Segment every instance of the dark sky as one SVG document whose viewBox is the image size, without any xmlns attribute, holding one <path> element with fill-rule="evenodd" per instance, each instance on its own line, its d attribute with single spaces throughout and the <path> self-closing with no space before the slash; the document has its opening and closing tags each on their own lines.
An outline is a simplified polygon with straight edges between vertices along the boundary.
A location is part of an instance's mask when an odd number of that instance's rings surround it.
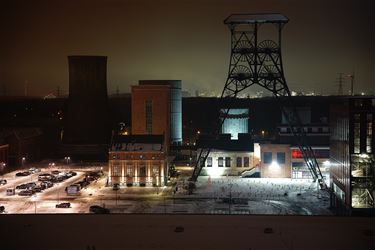
<svg viewBox="0 0 375 250">
<path fill-rule="evenodd" d="M 28 80 L 28 95 L 45 95 L 60 86 L 63 92 L 68 92 L 68 77 L 67 56 L 76 54 L 101 55 L 108 55 L 108 93 L 113 93 L 118 85 L 121 92 L 129 92 L 129 86 L 136 83 L 140 79 L 183 79 L 183 88 L 193 93 L 197 89 L 219 93 L 223 87 L 227 74 L 230 52 L 230 38 L 228 29 L 222 22 L 230 13 L 280 12 L 289 17 L 290 21 L 284 29 L 283 55 L 285 75 L 291 89 L 295 91 L 313 91 L 328 94 L 337 93 L 337 72 L 349 73 L 354 70 L 356 75 L 355 92 L 375 93 L 375 41 L 374 37 L 375 25 L 375 5 L 373 0 L 162 0 L 86 0 L 42 1 L 1 0 L 0 5 L 0 95 L 6 90 L 8 95 L 23 95 L 25 80 Z M 343 87 L 347 93 L 349 87 L 349 79 Z"/>
</svg>

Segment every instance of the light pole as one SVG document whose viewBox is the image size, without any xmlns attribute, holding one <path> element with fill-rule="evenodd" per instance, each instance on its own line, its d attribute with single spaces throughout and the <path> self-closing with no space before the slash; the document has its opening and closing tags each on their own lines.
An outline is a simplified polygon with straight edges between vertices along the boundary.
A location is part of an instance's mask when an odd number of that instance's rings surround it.
<svg viewBox="0 0 375 250">
<path fill-rule="evenodd" d="M 32 197 L 32 201 L 34 201 L 34 212 L 36 215 L 37 210 L 36 201 L 36 195 L 35 193 Z"/>
<path fill-rule="evenodd" d="M 70 161 L 70 157 L 69 156 L 65 156 L 67 157 L 64 157 L 66 165 L 69 165 Z"/>
<path fill-rule="evenodd" d="M 3 175 L 3 172 L 6 165 L 6 163 L 2 162 L 0 163 L 1 175 Z"/>
<path fill-rule="evenodd" d="M 23 157 L 21 158 L 22 162 L 22 168 L 24 166 L 26 159 L 27 158 Z"/>
</svg>

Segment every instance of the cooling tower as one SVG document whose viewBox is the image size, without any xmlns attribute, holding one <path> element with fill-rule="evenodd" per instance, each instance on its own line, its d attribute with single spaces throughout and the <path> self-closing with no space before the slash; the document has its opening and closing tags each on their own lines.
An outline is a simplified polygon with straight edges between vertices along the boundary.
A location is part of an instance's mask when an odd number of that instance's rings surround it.
<svg viewBox="0 0 375 250">
<path fill-rule="evenodd" d="M 71 144 L 105 144 L 109 143 L 110 133 L 108 110 L 107 83 L 106 80 L 106 69 L 107 57 L 103 56 L 68 56 L 69 68 L 69 96 L 67 112 L 65 119 L 65 125 L 63 139 L 64 143 Z"/>
</svg>

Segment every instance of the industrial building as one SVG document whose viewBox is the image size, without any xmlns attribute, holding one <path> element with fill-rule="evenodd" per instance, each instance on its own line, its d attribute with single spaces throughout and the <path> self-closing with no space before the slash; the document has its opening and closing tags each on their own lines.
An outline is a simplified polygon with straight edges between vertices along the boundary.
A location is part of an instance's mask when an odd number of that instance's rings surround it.
<svg viewBox="0 0 375 250">
<path fill-rule="evenodd" d="M 108 109 L 107 84 L 107 56 L 68 56 L 69 68 L 69 95 L 67 111 L 64 120 L 64 128 L 62 132 L 63 148 L 67 154 L 87 155 L 88 154 L 106 154 L 98 145 L 108 145 L 111 133 L 109 120 Z"/>
<path fill-rule="evenodd" d="M 116 183 L 126 186 L 163 186 L 166 184 L 168 172 L 168 157 L 166 154 L 165 149 L 164 136 L 160 135 L 130 135 L 126 136 L 114 136 L 109 151 L 108 185 L 112 185 Z"/>
<path fill-rule="evenodd" d="M 254 144 L 249 134 L 240 134 L 237 140 L 230 140 L 230 134 L 223 134 L 219 139 L 215 139 L 202 136 L 197 143 L 197 151 L 200 152 L 201 148 L 210 147 L 211 149 L 209 156 L 208 156 L 201 174 L 215 177 L 216 176 L 224 176 L 228 175 L 233 176 L 240 175 L 246 171 L 250 171 L 256 167 L 259 173 L 259 165 L 260 161 L 259 152 L 259 144 Z"/>
<path fill-rule="evenodd" d="M 167 145 L 180 145 L 182 142 L 182 110 L 181 87 L 181 80 L 141 80 L 138 85 L 131 86 L 132 95 L 131 106 L 132 119 L 131 117 L 132 131 L 132 135 L 164 135 L 167 143 Z"/>
<path fill-rule="evenodd" d="M 331 105 L 330 111 L 331 135 L 331 143 L 330 141 L 331 155 L 330 160 L 333 197 L 332 204 L 336 209 L 339 214 L 375 214 L 374 196 L 375 194 L 375 159 L 374 134 L 375 98 L 371 97 L 351 97 L 338 99 L 337 103 Z"/>
<path fill-rule="evenodd" d="M 306 103 L 303 107 L 301 102 L 296 108 L 306 139 L 311 147 L 323 176 L 329 186 L 329 171 L 330 163 L 329 165 L 330 150 L 329 146 L 330 136 L 330 132 L 328 120 L 329 114 L 329 105 L 326 103 Z M 308 179 L 312 178 L 312 174 L 309 168 L 307 167 L 304 159 L 297 142 L 284 114 L 281 114 L 281 122 L 278 126 L 278 143 L 283 144 L 289 144 L 288 155 L 288 160 L 290 157 L 291 173 L 291 178 L 296 179 Z M 286 112 L 291 109 L 286 108 Z"/>
<path fill-rule="evenodd" d="M 222 128 L 221 133 L 224 134 L 229 134 L 231 135 L 231 139 L 235 139 L 234 140 L 238 139 L 238 134 L 243 133 L 241 134 L 248 133 L 249 110 L 247 109 L 240 109 L 234 108 L 236 109 L 229 109 L 228 112 L 225 108 L 220 111 L 220 119 L 223 120 Z"/>
</svg>

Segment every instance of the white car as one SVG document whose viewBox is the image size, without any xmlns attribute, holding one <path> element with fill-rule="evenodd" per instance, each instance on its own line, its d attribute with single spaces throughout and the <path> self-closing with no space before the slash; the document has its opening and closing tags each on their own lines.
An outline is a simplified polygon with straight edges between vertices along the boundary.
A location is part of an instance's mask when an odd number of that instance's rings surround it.
<svg viewBox="0 0 375 250">
<path fill-rule="evenodd" d="M 42 171 L 40 169 L 36 168 L 31 168 L 28 170 L 32 173 L 36 173 Z"/>
</svg>

